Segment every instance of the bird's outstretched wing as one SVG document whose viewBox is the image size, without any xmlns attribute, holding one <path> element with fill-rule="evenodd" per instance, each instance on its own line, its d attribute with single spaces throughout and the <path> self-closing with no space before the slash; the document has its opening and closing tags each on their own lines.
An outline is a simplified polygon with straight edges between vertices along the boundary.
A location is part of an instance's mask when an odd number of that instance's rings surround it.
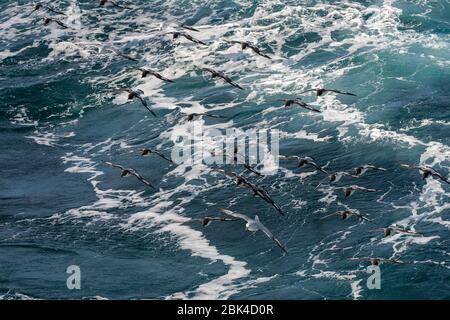
<svg viewBox="0 0 450 320">
<path fill-rule="evenodd" d="M 206 46 L 208 45 L 204 42 L 195 38 L 190 35 L 186 33 L 181 33 L 181 37 L 182 36 L 191 41 L 192 42 L 196 43 L 197 44 L 201 44 Z"/>
<path fill-rule="evenodd" d="M 257 221 L 259 229 L 263 232 L 272 240 L 287 254 L 288 252 L 286 247 L 279 239 L 274 236 L 270 230 L 259 221 L 259 219 L 255 221 Z"/>
<path fill-rule="evenodd" d="M 308 164 L 312 166 L 317 170 L 325 174 L 328 174 L 328 172 L 326 171 L 320 166 L 313 161 L 308 161 L 307 165 Z"/>
<path fill-rule="evenodd" d="M 128 169 L 130 173 L 131 174 L 133 175 L 139 180 L 146 185 L 154 189 L 156 188 L 149 182 L 145 179 L 134 169 Z"/>
<path fill-rule="evenodd" d="M 121 5 L 114 1 L 110 0 L 109 3 L 110 1 L 112 5 L 119 8 L 124 9 L 131 9 L 133 8 Z"/>
<path fill-rule="evenodd" d="M 253 220 L 247 216 L 243 214 L 237 213 L 230 210 L 225 209 L 223 208 L 219 208 L 218 210 L 227 215 L 236 218 L 241 219 L 247 222 L 249 222 Z"/>
<path fill-rule="evenodd" d="M 286 156 L 280 155 L 279 158 L 279 160 L 293 160 L 297 161 L 301 158 L 297 156 Z"/>
<path fill-rule="evenodd" d="M 159 151 L 155 150 L 152 150 L 152 153 L 154 153 L 160 157 L 168 161 L 169 162 L 173 163 L 174 162 Z"/>
<path fill-rule="evenodd" d="M 249 44 L 246 45 L 254 52 L 258 55 L 259 55 L 268 59 L 272 59 L 271 57 L 261 52 L 260 49 L 253 45 Z"/>
<path fill-rule="evenodd" d="M 199 32 L 201 31 L 191 26 L 189 26 L 185 24 L 179 24 L 179 27 L 185 29 L 197 32 Z"/>
<path fill-rule="evenodd" d="M 333 92 L 336 93 L 344 95 L 355 96 L 357 95 L 349 92 L 345 92 L 333 89 L 325 89 L 325 91 Z"/>
<path fill-rule="evenodd" d="M 114 163 L 107 161 L 103 161 L 103 163 L 114 168 L 117 168 L 121 170 L 125 170 L 127 169 L 122 166 L 117 164 L 115 164 Z"/>
<path fill-rule="evenodd" d="M 322 111 L 309 105 L 305 103 L 303 104 L 298 104 L 302 107 L 308 110 L 313 111 L 319 113 L 323 112 Z"/>
<path fill-rule="evenodd" d="M 261 176 L 261 173 L 259 172 L 249 165 L 245 163 L 243 164 L 246 169 L 251 172 L 257 175 L 257 176 Z"/>
<path fill-rule="evenodd" d="M 144 107 L 155 117 L 157 117 L 156 113 L 151 109 L 147 102 L 144 98 L 140 93 L 136 93 L 136 97 L 140 100 Z"/>
<path fill-rule="evenodd" d="M 139 61 L 137 59 L 123 53 L 117 49 L 113 47 L 111 47 L 110 50 L 112 51 L 119 56 L 120 56 L 126 59 L 137 62 Z"/>
</svg>

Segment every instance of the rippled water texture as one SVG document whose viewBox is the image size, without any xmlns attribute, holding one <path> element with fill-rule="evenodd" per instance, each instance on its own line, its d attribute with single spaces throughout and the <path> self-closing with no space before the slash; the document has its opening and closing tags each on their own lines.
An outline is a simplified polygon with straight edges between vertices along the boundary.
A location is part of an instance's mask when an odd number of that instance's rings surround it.
<svg viewBox="0 0 450 320">
<path fill-rule="evenodd" d="M 51 5 L 67 14 L 59 17 L 69 28 L 43 24 L 44 10 L 29 15 L 34 5 L 28 1 L 0 0 L 0 298 L 47 298 L 170 299 L 174 298 L 245 299 L 450 299 L 450 263 L 450 185 L 431 177 L 424 181 L 416 170 L 401 169 L 400 163 L 431 165 L 445 176 L 449 176 L 450 152 L 450 2 L 445 0 L 301 1 L 192 1 L 129 1 L 132 10 L 98 6 L 95 1 L 51 1 Z M 266 189 L 285 212 L 284 218 L 265 203 L 218 174 L 211 174 L 206 165 L 172 165 L 155 156 L 141 157 L 138 150 L 144 147 L 157 148 L 169 155 L 178 133 L 186 132 L 188 124 L 181 114 L 210 111 L 227 119 L 204 118 L 194 121 L 205 128 L 280 129 L 280 155 L 310 155 L 329 171 L 347 170 L 368 162 L 389 170 L 367 173 L 357 184 L 383 191 L 376 193 L 356 193 L 348 199 L 327 183 L 315 188 L 324 175 L 283 161 L 277 175 L 251 176 L 238 166 L 226 166 Z M 287 245 L 290 254 L 286 255 L 261 233 L 248 234 L 242 222 L 214 222 L 205 229 L 196 219 L 217 213 L 221 206 L 252 216 L 256 215 Z M 298 95 L 306 89 L 323 86 L 356 93 L 357 97 L 329 94 L 316 98 L 314 94 L 302 94 L 303 100 L 321 108 L 322 114 L 298 108 L 283 108 L 279 99 Z M 351 257 L 377 257 L 402 260 L 406 264 L 381 264 L 381 290 L 369 290 L 366 285 L 368 263 Z M 121 179 L 119 172 L 102 164 L 103 159 L 133 167 L 158 187 L 156 191 L 146 187 L 133 177 Z M 200 32 L 187 31 L 209 45 L 206 47 L 166 36 L 178 22 L 194 25 Z M 226 73 L 246 89 L 242 91 L 202 74 L 194 66 L 207 65 Z M 138 101 L 126 102 L 126 94 L 116 89 L 125 86 L 141 89 L 159 118 L 154 118 Z M 338 216 L 322 219 L 325 215 L 348 208 L 356 209 L 374 221 L 359 223 L 357 219 L 340 220 Z M 81 290 L 66 289 L 66 267 L 78 264 L 82 272 Z M 227 39 L 250 40 L 274 59 L 266 59 L 222 40 Z M 409 228 L 418 234 L 398 234 L 387 238 L 371 230 L 393 224 Z M 176 83 L 165 83 L 153 77 L 141 78 L 136 65 L 156 69 Z M 106 50 L 111 45 L 141 61 L 127 61 Z M 337 185 L 356 184 L 349 178 L 343 178 Z M 257 168 L 264 172 L 271 163 L 263 163 Z"/>
</svg>

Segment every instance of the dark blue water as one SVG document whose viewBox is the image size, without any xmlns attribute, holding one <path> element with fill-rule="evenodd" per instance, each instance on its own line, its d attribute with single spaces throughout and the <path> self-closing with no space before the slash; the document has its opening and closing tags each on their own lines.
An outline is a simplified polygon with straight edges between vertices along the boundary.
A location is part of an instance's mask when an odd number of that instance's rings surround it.
<svg viewBox="0 0 450 320">
<path fill-rule="evenodd" d="M 417 170 L 401 169 L 400 163 L 429 165 L 448 177 L 450 160 L 450 2 L 445 0 L 383 1 L 129 1 L 134 10 L 122 10 L 111 7 L 100 8 L 92 1 L 57 1 L 50 4 L 68 14 L 59 18 L 70 27 L 66 31 L 55 24 L 45 27 L 41 19 L 49 13 L 40 11 L 28 16 L 34 6 L 28 1 L 0 0 L 0 297 L 5 298 L 97 298 L 120 299 L 164 298 L 257 299 L 450 299 L 450 264 L 450 186 L 434 178 L 423 181 Z M 207 128 L 280 129 L 280 155 L 311 155 L 330 172 L 350 169 L 368 162 L 389 170 L 369 173 L 357 185 L 383 190 L 377 193 L 356 193 L 348 199 L 327 183 L 315 190 L 324 175 L 285 161 L 275 175 L 251 176 L 238 166 L 224 166 L 248 177 L 252 182 L 267 189 L 286 214 L 283 218 L 265 203 L 218 174 L 211 174 L 206 165 L 172 165 L 156 157 L 140 157 L 139 150 L 144 147 L 157 148 L 169 156 L 179 133 L 186 131 L 189 125 L 181 114 L 208 111 L 228 119 L 202 118 L 193 122 Z M 250 235 L 241 222 L 213 223 L 204 229 L 196 219 L 218 213 L 219 206 L 259 218 L 289 249 L 287 256 L 261 233 Z M 322 86 L 357 93 L 357 97 L 329 94 L 319 97 L 307 93 L 301 97 L 322 109 L 320 115 L 300 108 L 281 108 L 278 99 L 299 95 L 303 90 Z M 381 264 L 381 290 L 366 288 L 368 262 L 350 260 L 356 257 L 376 257 L 406 262 Z M 177 21 L 198 27 L 200 32 L 188 32 L 209 44 L 206 48 L 183 40 L 174 42 L 164 33 L 174 29 Z M 133 167 L 158 187 L 155 192 L 132 177 L 121 179 L 117 171 L 102 164 L 103 159 Z M 244 87 L 242 91 L 202 75 L 194 66 L 208 65 L 226 73 Z M 137 101 L 127 103 L 126 94 L 117 90 L 124 86 L 140 88 L 159 117 L 155 118 Z M 269 60 L 225 43 L 223 39 L 251 40 L 274 59 Z M 356 209 L 374 221 L 370 223 L 323 216 L 344 209 Z M 68 290 L 66 268 L 72 264 L 81 268 L 81 290 Z M 141 79 L 134 65 L 151 67 L 177 82 L 170 84 L 151 77 Z M 413 230 L 418 234 L 399 234 L 384 238 L 372 229 L 395 225 Z M 107 46 L 113 46 L 141 60 L 138 64 L 113 55 Z M 344 177 L 336 186 L 344 186 L 357 183 Z M 267 161 L 257 167 L 263 171 L 272 169 Z"/>
</svg>

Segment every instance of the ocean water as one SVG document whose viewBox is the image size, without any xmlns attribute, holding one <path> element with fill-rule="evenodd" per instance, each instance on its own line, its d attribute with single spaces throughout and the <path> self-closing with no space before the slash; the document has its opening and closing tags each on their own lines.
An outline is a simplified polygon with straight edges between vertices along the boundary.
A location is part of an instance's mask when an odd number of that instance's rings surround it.
<svg viewBox="0 0 450 320">
<path fill-rule="evenodd" d="M 44 27 L 41 19 L 49 13 L 39 11 L 29 16 L 34 4 L 29 1 L 0 0 L 0 297 L 4 299 L 99 299 L 450 299 L 450 185 L 433 178 L 424 181 L 416 170 L 400 169 L 400 163 L 429 165 L 448 177 L 450 161 L 450 0 L 294 1 L 201 0 L 129 1 L 132 11 L 112 7 L 98 8 L 95 1 L 54 1 L 48 3 L 67 14 L 59 18 L 70 27 L 66 30 L 53 23 Z M 210 111 L 228 119 L 200 118 L 203 128 L 280 129 L 280 155 L 311 155 L 330 172 L 347 170 L 368 162 L 389 170 L 369 173 L 356 184 L 383 190 L 377 193 L 358 193 L 347 199 L 327 183 L 315 190 L 324 175 L 283 161 L 275 175 L 251 176 L 238 166 L 227 166 L 267 190 L 286 214 L 280 217 L 272 208 L 220 175 L 210 173 L 207 165 L 172 165 L 156 157 L 140 157 L 139 148 L 156 148 L 169 155 L 179 133 L 186 131 L 189 124 L 179 114 Z M 219 206 L 259 218 L 290 250 L 286 256 L 263 234 L 248 234 L 242 222 L 214 222 L 204 229 L 196 218 L 217 214 Z M 312 94 L 301 95 L 306 101 L 320 107 L 322 113 L 312 113 L 300 108 L 281 108 L 279 99 L 299 95 L 303 90 L 322 86 L 353 92 L 357 97 L 329 94 L 317 98 Z M 367 263 L 351 257 L 377 257 L 408 262 L 381 264 L 381 289 L 368 289 Z M 199 46 L 185 40 L 173 41 L 167 34 L 177 22 L 195 25 L 201 32 L 186 31 L 209 45 Z M 158 188 L 151 190 L 132 177 L 121 179 L 119 172 L 102 164 L 106 160 L 135 168 Z M 125 86 L 142 89 L 159 118 L 155 118 L 136 101 L 127 103 L 126 94 L 116 89 Z M 227 73 L 243 87 L 241 91 L 196 71 L 197 65 L 207 65 Z M 226 43 L 226 38 L 252 41 L 274 59 L 266 59 Z M 347 208 L 356 209 L 371 219 L 372 223 L 323 216 Z M 417 231 L 416 235 L 398 234 L 387 238 L 371 230 L 395 224 Z M 142 79 L 133 66 L 152 67 L 175 81 L 172 85 L 151 77 Z M 68 265 L 81 267 L 81 290 L 69 290 L 66 285 Z M 138 63 L 119 58 L 106 49 L 109 45 L 140 59 Z M 337 186 L 356 183 L 345 176 Z M 264 171 L 271 164 L 262 162 L 258 168 Z"/>
</svg>

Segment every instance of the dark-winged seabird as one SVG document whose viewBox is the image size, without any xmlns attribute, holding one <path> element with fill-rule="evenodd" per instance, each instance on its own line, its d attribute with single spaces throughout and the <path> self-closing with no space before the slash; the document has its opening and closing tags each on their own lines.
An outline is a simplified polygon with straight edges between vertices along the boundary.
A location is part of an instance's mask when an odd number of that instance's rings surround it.
<svg viewBox="0 0 450 320">
<path fill-rule="evenodd" d="M 188 34 L 184 32 L 176 31 L 172 32 L 167 33 L 169 34 L 172 34 L 173 39 L 176 39 L 180 37 L 183 37 L 192 42 L 197 44 L 201 44 L 206 46 L 208 45 L 204 42 L 195 38 Z"/>
<path fill-rule="evenodd" d="M 366 261 L 370 262 L 370 264 L 377 266 L 381 264 L 382 263 L 387 263 L 404 264 L 405 262 L 399 260 L 393 259 L 376 258 L 366 257 L 353 257 L 355 258 L 350 258 L 350 260 L 361 261 Z"/>
<path fill-rule="evenodd" d="M 298 161 L 298 167 L 302 167 L 305 165 L 309 165 L 313 166 L 316 170 L 321 172 L 325 174 L 328 174 L 322 167 L 317 164 L 313 158 L 307 156 L 303 157 L 295 156 L 279 156 L 279 159 L 282 160 L 291 160 Z"/>
<path fill-rule="evenodd" d="M 65 29 L 68 29 L 68 26 L 61 22 L 60 20 L 52 18 L 47 17 L 43 18 L 44 24 L 45 26 L 46 24 L 46 26 L 53 22 L 57 24 L 61 27 Z"/>
<path fill-rule="evenodd" d="M 229 172 L 222 169 L 216 168 L 212 168 L 212 170 L 218 172 L 227 176 L 235 180 L 235 183 L 240 187 L 245 188 L 251 190 L 254 196 L 257 196 L 261 198 L 272 206 L 282 215 L 284 215 L 283 211 L 281 209 L 274 201 L 270 195 L 263 189 L 253 184 L 248 181 L 243 177 L 233 172 Z"/>
<path fill-rule="evenodd" d="M 245 226 L 247 231 L 255 233 L 259 230 L 266 234 L 266 236 L 270 238 L 273 241 L 286 253 L 288 253 L 287 249 L 283 243 L 273 235 L 271 231 L 266 227 L 262 224 L 257 215 L 256 214 L 254 219 L 253 219 L 243 214 L 237 213 L 227 209 L 219 208 L 220 211 L 226 215 L 246 221 L 246 225 Z"/>
<path fill-rule="evenodd" d="M 109 47 L 111 48 L 107 48 L 109 49 L 119 56 L 132 61 L 136 62 L 140 61 L 139 60 L 135 58 L 130 56 L 123 53 L 119 50 L 113 47 Z"/>
<path fill-rule="evenodd" d="M 337 90 L 333 89 L 317 88 L 318 89 L 313 89 L 307 90 L 303 92 L 299 93 L 301 94 L 305 94 L 304 93 L 315 91 L 317 96 L 321 96 L 325 93 L 327 92 L 331 92 L 344 95 L 356 96 L 357 95 L 349 92 L 344 92 Z"/>
<path fill-rule="evenodd" d="M 233 81 L 232 81 L 230 77 L 229 77 L 223 73 L 207 67 L 200 68 L 200 69 L 206 72 L 210 73 L 212 78 L 221 78 L 227 82 L 231 85 L 242 90 L 244 90 L 243 88 Z"/>
<path fill-rule="evenodd" d="M 308 110 L 320 113 L 322 112 L 320 110 L 313 107 L 298 98 L 294 99 L 283 99 L 279 100 L 284 102 L 284 107 L 291 107 L 289 106 L 297 105 Z"/>
<path fill-rule="evenodd" d="M 170 79 L 164 77 L 159 73 L 153 70 L 149 69 L 141 68 L 137 68 L 140 72 L 141 70 L 141 77 L 144 78 L 148 76 L 148 75 L 152 75 L 157 78 L 163 81 L 167 82 L 174 83 L 174 81 Z"/>
<path fill-rule="evenodd" d="M 372 165 L 366 164 L 367 165 L 362 165 L 357 167 L 353 169 L 355 172 L 355 174 L 359 176 L 364 174 L 365 173 L 369 170 L 382 171 L 387 171 L 387 169 L 379 167 L 377 167 Z"/>
<path fill-rule="evenodd" d="M 269 59 L 273 59 L 271 57 L 261 52 L 261 50 L 254 45 L 248 42 L 242 41 L 232 40 L 230 41 L 226 40 L 226 42 L 233 44 L 239 44 L 241 45 L 241 49 L 244 50 L 248 48 L 252 50 L 256 54 Z"/>
<path fill-rule="evenodd" d="M 173 163 L 173 161 L 160 152 L 160 151 L 152 149 L 147 148 L 143 148 L 141 154 L 142 156 L 146 156 L 151 154 L 155 154 L 167 161 L 171 163 Z"/>
<path fill-rule="evenodd" d="M 218 115 L 211 114 L 205 113 L 189 113 L 191 114 L 187 114 L 186 117 L 187 121 L 192 121 L 196 120 L 202 116 L 214 118 L 226 118 L 226 117 Z"/>
<path fill-rule="evenodd" d="M 317 185 L 316 189 L 326 180 L 328 179 L 330 183 L 332 183 L 340 181 L 341 178 L 345 176 L 346 177 L 357 178 L 355 179 L 361 178 L 360 176 L 351 174 L 347 172 L 339 171 L 341 172 L 336 172 L 326 177 Z"/>
<path fill-rule="evenodd" d="M 357 218 L 361 221 L 366 221 L 371 222 L 373 221 L 367 218 L 356 210 L 346 210 L 344 211 L 338 211 L 340 212 L 333 213 L 322 218 L 323 219 L 327 218 L 334 215 L 338 215 L 341 216 L 342 220 L 344 220 L 352 216 L 358 217 Z"/>
<path fill-rule="evenodd" d="M 382 231 L 385 238 L 386 237 L 393 235 L 397 233 L 412 235 L 419 235 L 419 234 L 413 231 L 405 229 L 395 226 L 390 226 L 392 227 L 381 228 L 370 230 L 373 231 Z"/>
<path fill-rule="evenodd" d="M 99 6 L 103 6 L 109 3 L 114 6 L 118 8 L 125 9 L 133 9 L 130 7 L 124 6 L 119 4 L 116 2 L 112 0 L 100 0 L 99 2 Z"/>
<path fill-rule="evenodd" d="M 36 3 L 33 10 L 29 15 L 30 15 L 37 11 L 42 9 L 53 13 L 61 15 L 65 15 L 66 17 L 66 14 L 51 7 L 47 5 L 40 3 Z"/>
<path fill-rule="evenodd" d="M 125 177 L 131 175 L 135 176 L 136 178 L 144 184 L 154 189 L 155 189 L 155 187 L 141 176 L 135 169 L 131 168 L 126 168 L 120 165 L 107 161 L 103 161 L 103 163 L 114 168 L 120 169 L 122 171 L 121 176 L 121 177 Z"/>
<path fill-rule="evenodd" d="M 406 164 L 401 164 L 402 167 L 409 169 L 418 169 L 420 172 L 424 180 L 429 177 L 432 176 L 436 177 L 450 185 L 450 181 L 441 174 L 431 167 L 427 166 L 418 166 Z"/>
<path fill-rule="evenodd" d="M 128 100 L 132 100 L 136 98 L 140 100 L 143 105 L 153 116 L 157 117 L 156 113 L 150 108 L 147 102 L 143 97 L 144 93 L 141 89 L 134 90 L 130 88 L 124 88 L 123 90 L 127 92 L 128 92 Z"/>
<path fill-rule="evenodd" d="M 343 191 L 345 195 L 345 198 L 350 197 L 355 191 L 372 192 L 379 192 L 382 190 L 375 189 L 371 189 L 362 187 L 355 185 L 351 185 L 353 186 L 335 188 Z"/>
</svg>

